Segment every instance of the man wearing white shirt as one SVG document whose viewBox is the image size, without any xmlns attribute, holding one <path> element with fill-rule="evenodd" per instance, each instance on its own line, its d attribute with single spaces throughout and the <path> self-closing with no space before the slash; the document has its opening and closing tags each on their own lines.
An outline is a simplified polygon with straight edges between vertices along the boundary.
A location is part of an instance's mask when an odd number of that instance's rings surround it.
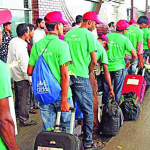
<svg viewBox="0 0 150 150">
<path fill-rule="evenodd" d="M 26 126 L 30 125 L 34 125 L 38 123 L 37 122 L 33 120 L 30 120 L 29 115 L 29 85 L 31 84 L 31 80 L 27 74 L 27 69 L 29 58 L 27 50 L 27 44 L 25 41 L 25 39 L 27 39 L 29 35 L 29 28 L 27 24 L 25 23 L 23 23 L 18 25 L 16 30 L 18 37 L 15 38 L 10 41 L 8 53 L 8 58 L 7 62 L 8 64 L 12 64 L 16 62 L 18 62 L 17 65 L 13 66 L 11 69 L 11 74 L 16 86 L 15 91 L 16 93 L 17 91 L 16 98 L 17 100 L 18 98 L 19 108 L 19 117 L 20 125 Z"/>
<path fill-rule="evenodd" d="M 46 36 L 44 29 L 45 27 L 45 23 L 43 19 L 39 18 L 36 19 L 36 24 L 37 28 L 34 32 L 33 40 L 33 44 L 37 42 Z"/>
</svg>

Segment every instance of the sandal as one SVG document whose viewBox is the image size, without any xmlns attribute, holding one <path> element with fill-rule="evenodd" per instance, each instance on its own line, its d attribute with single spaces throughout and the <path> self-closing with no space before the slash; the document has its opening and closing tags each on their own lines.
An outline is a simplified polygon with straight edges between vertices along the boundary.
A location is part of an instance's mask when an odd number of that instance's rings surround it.
<svg viewBox="0 0 150 150">
<path fill-rule="evenodd" d="M 25 122 L 20 122 L 20 126 L 24 126 L 37 125 L 37 121 L 35 120 L 30 120 L 30 123 L 28 120 Z"/>
<path fill-rule="evenodd" d="M 36 110 L 32 108 L 30 108 L 29 111 L 29 113 L 33 114 L 37 114 Z"/>
<path fill-rule="evenodd" d="M 100 150 L 101 147 L 102 149 L 103 143 L 99 141 L 95 141 L 87 147 L 84 147 L 84 150 Z"/>
</svg>

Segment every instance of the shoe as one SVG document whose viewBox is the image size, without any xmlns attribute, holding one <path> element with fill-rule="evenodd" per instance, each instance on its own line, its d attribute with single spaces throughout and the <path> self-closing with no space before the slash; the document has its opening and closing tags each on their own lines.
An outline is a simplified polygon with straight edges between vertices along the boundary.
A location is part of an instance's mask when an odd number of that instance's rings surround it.
<svg viewBox="0 0 150 150">
<path fill-rule="evenodd" d="M 33 114 L 37 114 L 36 110 L 32 108 L 30 108 L 29 111 L 29 113 Z"/>
<path fill-rule="evenodd" d="M 37 125 L 37 121 L 36 120 L 32 120 L 28 119 L 28 120 L 24 122 L 20 122 L 20 126 L 23 127 L 21 126 L 26 126 Z"/>
<path fill-rule="evenodd" d="M 102 142 L 98 141 L 95 141 L 87 147 L 84 147 L 84 150 L 100 150 L 100 147 L 101 149 L 103 145 Z"/>
</svg>

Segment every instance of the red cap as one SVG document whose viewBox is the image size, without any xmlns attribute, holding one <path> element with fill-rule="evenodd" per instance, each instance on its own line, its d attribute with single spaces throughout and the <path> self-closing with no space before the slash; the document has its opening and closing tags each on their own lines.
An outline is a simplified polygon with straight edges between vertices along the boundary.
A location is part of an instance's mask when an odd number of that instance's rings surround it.
<svg viewBox="0 0 150 150">
<path fill-rule="evenodd" d="M 0 10 L 0 25 L 8 22 L 12 19 L 12 16 L 11 11 L 7 10 Z"/>
<path fill-rule="evenodd" d="M 116 28 L 120 30 L 123 30 L 129 27 L 129 25 L 126 20 L 119 20 L 117 23 Z"/>
<path fill-rule="evenodd" d="M 87 12 L 83 15 L 83 19 L 91 20 L 95 21 L 99 24 L 104 24 L 100 21 L 99 21 L 97 13 L 93 11 L 89 11 L 91 12 Z"/>
<path fill-rule="evenodd" d="M 133 19 L 132 19 L 127 23 L 132 24 L 136 24 L 136 21 Z"/>
<path fill-rule="evenodd" d="M 67 24 L 65 25 L 69 24 L 67 22 L 63 20 L 61 12 L 57 11 L 52 11 L 54 12 L 50 12 L 46 14 L 45 18 L 49 19 L 44 21 L 46 22 L 44 23 L 54 23 L 59 22 L 63 24 Z"/>
<path fill-rule="evenodd" d="M 99 35 L 98 38 L 99 39 L 104 39 L 107 43 L 105 47 L 104 46 L 105 50 L 108 50 L 108 44 L 109 40 L 107 36 L 103 35 Z"/>
</svg>

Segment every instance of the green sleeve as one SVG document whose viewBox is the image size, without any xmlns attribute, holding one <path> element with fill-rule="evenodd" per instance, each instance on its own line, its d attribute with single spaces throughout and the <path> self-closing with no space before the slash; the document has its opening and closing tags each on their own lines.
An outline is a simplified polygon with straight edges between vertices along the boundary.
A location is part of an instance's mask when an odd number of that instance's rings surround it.
<svg viewBox="0 0 150 150">
<path fill-rule="evenodd" d="M 125 49 L 129 52 L 134 49 L 134 48 L 131 42 L 128 38 L 126 38 L 125 45 Z"/>
<path fill-rule="evenodd" d="M 97 50 L 96 45 L 96 40 L 93 34 L 91 34 L 93 33 L 89 31 L 89 33 L 87 35 L 88 49 L 89 54 L 90 53 Z"/>
<path fill-rule="evenodd" d="M 0 82 L 1 80 L 0 85 L 0 99 L 7 98 L 7 97 L 11 97 L 12 96 L 11 81 L 10 71 L 9 68 L 7 64 L 2 64 L 2 66 L 0 65 L 2 70 L 3 70 L 0 74 Z"/>
<path fill-rule="evenodd" d="M 140 28 L 138 35 L 137 43 L 138 42 L 143 42 L 143 32 Z"/>
<path fill-rule="evenodd" d="M 150 31 L 148 29 L 147 32 L 148 30 L 148 35 L 147 39 L 150 39 Z"/>
<path fill-rule="evenodd" d="M 29 61 L 29 65 L 34 66 L 35 65 L 37 60 L 38 60 L 38 54 L 36 49 L 36 45 L 34 44 L 31 50 Z"/>
<path fill-rule="evenodd" d="M 71 61 L 70 51 L 69 50 L 69 46 L 66 42 L 62 41 L 62 45 L 61 43 L 60 48 L 58 56 L 59 64 L 60 66 L 66 63 Z"/>
<path fill-rule="evenodd" d="M 102 52 L 100 57 L 101 63 L 106 64 L 108 64 L 108 57 L 105 49 L 102 49 Z"/>
</svg>

